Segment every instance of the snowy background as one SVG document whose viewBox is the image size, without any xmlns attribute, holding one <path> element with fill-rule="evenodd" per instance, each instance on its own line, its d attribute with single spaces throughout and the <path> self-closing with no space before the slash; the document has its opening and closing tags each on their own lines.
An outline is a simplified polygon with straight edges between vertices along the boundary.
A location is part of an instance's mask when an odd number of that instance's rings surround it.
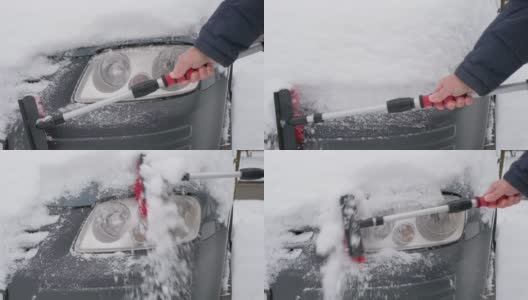
<svg viewBox="0 0 528 300">
<path fill-rule="evenodd" d="M 0 139 L 4 139 L 8 126 L 18 117 L 16 100 L 27 94 L 37 94 L 48 86 L 50 82 L 41 82 L 34 84 L 25 83 L 24 79 L 34 79 L 57 72 L 58 67 L 46 60 L 46 55 L 73 48 L 129 39 L 185 35 L 196 37 L 201 27 L 222 0 L 203 0 L 197 1 L 175 0 L 132 1 L 126 0 L 94 0 L 89 2 L 76 0 L 51 0 L 47 1 L 29 0 L 24 2 L 11 1 L 4 3 L 0 12 L 0 34 L 4 46 L 0 52 Z M 259 74 L 252 75 L 253 71 L 257 74 L 262 67 L 263 54 L 259 54 L 254 57 L 242 60 L 235 65 L 234 100 L 237 104 L 233 108 L 237 114 L 245 113 L 253 118 L 235 115 L 234 120 L 239 128 L 233 131 L 233 142 L 242 147 L 248 149 L 261 149 L 263 143 L 260 137 L 256 139 L 255 131 L 262 132 L 262 123 L 259 118 L 262 106 L 258 87 L 263 85 Z"/>
<path fill-rule="evenodd" d="M 331 2 L 308 0 L 294 0 L 288 1 L 266 0 L 266 16 L 273 16 L 265 25 L 267 38 L 266 70 L 267 78 L 265 90 L 265 137 L 276 130 L 272 93 L 282 88 L 296 87 L 301 94 L 301 101 L 320 111 L 329 111 L 375 105 L 397 97 L 414 96 L 430 92 L 438 79 L 454 70 L 474 44 L 481 33 L 496 16 L 499 5 L 498 0 L 405 0 L 356 1 L 336 0 Z"/>
</svg>

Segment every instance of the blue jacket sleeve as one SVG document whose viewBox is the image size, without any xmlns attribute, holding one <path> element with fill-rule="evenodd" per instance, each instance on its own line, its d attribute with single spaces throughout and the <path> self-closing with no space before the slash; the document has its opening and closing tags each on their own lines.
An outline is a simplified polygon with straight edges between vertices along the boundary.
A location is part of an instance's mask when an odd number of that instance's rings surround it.
<svg viewBox="0 0 528 300">
<path fill-rule="evenodd" d="M 476 44 L 473 50 L 467 55 L 462 63 L 458 67 L 455 72 L 458 77 L 481 96 L 490 93 L 522 66 L 523 64 L 528 63 L 528 17 L 528 0 L 510 0 L 503 11 L 499 15 L 489 26 L 484 32 Z"/>
<path fill-rule="evenodd" d="M 202 28 L 198 38 L 195 43 L 196 47 L 217 62 L 226 67 L 232 64 L 240 52 L 246 49 L 260 36 L 264 33 L 264 0 L 224 0 L 220 5 L 208 21 Z"/>
<path fill-rule="evenodd" d="M 525 152 L 517 161 L 513 163 L 508 171 L 504 176 L 504 179 L 514 187 L 525 196 L 528 196 L 528 152 Z"/>
</svg>

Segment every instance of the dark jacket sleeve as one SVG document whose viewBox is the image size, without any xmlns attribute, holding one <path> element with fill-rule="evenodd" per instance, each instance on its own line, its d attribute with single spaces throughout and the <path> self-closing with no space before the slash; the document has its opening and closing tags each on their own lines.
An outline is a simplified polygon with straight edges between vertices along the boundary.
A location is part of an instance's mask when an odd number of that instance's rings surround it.
<svg viewBox="0 0 528 300">
<path fill-rule="evenodd" d="M 455 72 L 458 77 L 481 96 L 490 93 L 522 66 L 523 64 L 528 63 L 528 0 L 510 0 L 503 11 L 499 15 L 489 26 L 484 32 L 476 44 L 473 50 L 467 55 L 462 63 L 458 67 Z"/>
<path fill-rule="evenodd" d="M 240 52 L 246 49 L 260 36 L 264 33 L 264 0 L 224 0 L 220 5 L 208 21 L 202 28 L 195 44 L 196 47 L 217 62 L 226 67 L 232 64 Z"/>
<path fill-rule="evenodd" d="M 528 152 L 525 152 L 517 161 L 513 163 L 508 171 L 504 176 L 504 179 L 514 187 L 525 196 L 528 196 Z"/>
</svg>

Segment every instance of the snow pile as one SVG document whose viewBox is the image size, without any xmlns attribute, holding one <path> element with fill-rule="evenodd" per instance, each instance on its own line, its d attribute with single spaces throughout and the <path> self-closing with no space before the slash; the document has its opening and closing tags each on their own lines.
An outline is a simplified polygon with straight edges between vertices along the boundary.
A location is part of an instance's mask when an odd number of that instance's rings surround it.
<svg viewBox="0 0 528 300">
<path fill-rule="evenodd" d="M 176 156 L 174 151 L 155 151 L 147 154 L 144 163 L 141 168 L 141 175 L 143 176 L 148 204 L 148 224 L 147 237 L 155 244 L 155 248 L 140 262 L 145 268 L 143 283 L 141 287 L 141 299 L 172 299 L 172 297 L 184 298 L 188 295 L 191 284 L 191 269 L 190 265 L 192 250 L 189 244 L 182 245 L 175 241 L 174 232 L 176 228 L 180 229 L 186 226 L 176 204 L 166 200 L 172 186 L 179 184 L 185 172 L 228 172 L 234 169 L 232 153 L 227 151 L 180 151 Z M 193 181 L 193 183 L 205 185 L 207 189 L 219 203 L 217 214 L 220 221 L 225 223 L 232 203 L 234 188 L 234 179 L 210 179 L 199 181 Z"/>
<path fill-rule="evenodd" d="M 319 254 L 329 258 L 322 270 L 322 283 L 329 300 L 339 296 L 340 288 L 351 274 L 364 274 L 355 278 L 361 282 L 368 282 L 368 272 L 356 272 L 343 254 L 342 239 L 342 224 L 338 200 L 343 194 L 360 192 L 370 195 L 369 200 L 362 203 L 365 209 L 359 213 L 363 218 L 374 213 L 382 207 L 402 207 L 416 203 L 422 206 L 433 206 L 442 200 L 440 190 L 456 182 L 470 185 L 477 195 L 482 194 L 498 174 L 496 153 L 477 151 L 359 151 L 347 152 L 339 151 L 275 152 L 271 151 L 266 154 L 265 166 L 268 172 L 268 180 L 266 184 L 266 237 L 267 277 L 268 283 L 272 282 L 275 275 L 283 268 L 288 266 L 283 263 L 287 254 L 282 251 L 289 238 L 284 232 L 288 229 L 311 226 L 321 229 L 315 246 Z M 430 258 L 393 251 L 384 251 L 372 256 L 375 264 L 384 264 L 391 260 L 399 261 L 393 268 L 419 260 L 426 264 Z M 485 222 L 490 219 L 491 210 L 481 209 L 482 218 Z"/>
<path fill-rule="evenodd" d="M 13 121 L 17 98 L 29 92 L 37 93 L 45 88 L 46 82 L 32 85 L 24 84 L 23 80 L 29 78 L 33 79 L 45 74 L 50 74 L 49 65 L 42 57 L 55 52 L 82 46 L 87 46 L 129 39 L 174 35 L 196 35 L 203 24 L 221 1 L 217 0 L 188 1 L 180 0 L 129 1 L 123 0 L 95 0 L 83 3 L 81 7 L 77 1 L 58 0 L 46 1 L 31 0 L 23 2 L 11 1 L 4 4 L 0 14 L 0 36 L 4 38 L 0 58 L 0 139 L 5 136 L 6 126 Z"/>
<path fill-rule="evenodd" d="M 232 295 L 234 300 L 263 300 L 264 298 L 264 232 L 263 201 L 240 200 L 235 202 L 233 220 L 233 247 L 232 278 L 233 284 Z"/>
<path fill-rule="evenodd" d="M 473 0 L 461 1 L 455 0 L 435 1 L 409 0 L 353 1 L 339 0 L 331 2 L 298 0 L 291 1 L 267 0 L 266 5 L 266 17 L 265 30 L 268 37 L 267 41 L 266 78 L 274 78 L 267 82 L 265 90 L 266 100 L 265 132 L 269 134 L 275 131 L 273 101 L 273 92 L 280 88 L 297 87 L 301 94 L 303 103 L 313 103 L 314 109 L 324 111 L 357 108 L 381 103 L 389 99 L 404 96 L 413 96 L 430 91 L 441 76 L 453 71 L 474 44 L 481 33 L 497 14 L 498 0 Z"/>
</svg>

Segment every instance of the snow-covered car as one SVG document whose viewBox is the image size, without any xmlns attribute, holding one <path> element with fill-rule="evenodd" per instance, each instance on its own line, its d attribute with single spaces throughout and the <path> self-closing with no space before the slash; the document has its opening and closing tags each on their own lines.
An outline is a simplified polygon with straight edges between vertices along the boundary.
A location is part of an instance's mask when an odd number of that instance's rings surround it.
<svg viewBox="0 0 528 300">
<path fill-rule="evenodd" d="M 322 252 L 319 246 L 320 240 L 331 241 L 337 234 L 337 240 L 344 237 L 342 229 L 335 227 L 329 231 L 314 225 L 312 221 L 317 219 L 322 211 L 315 211 L 307 206 L 295 207 L 290 212 L 296 211 L 296 215 L 289 214 L 272 216 L 266 223 L 273 225 L 267 238 L 271 239 L 271 235 L 282 237 L 270 243 L 268 267 L 268 300 L 296 299 L 300 300 L 333 299 L 495 299 L 493 289 L 493 261 L 495 245 L 494 236 L 495 211 L 487 211 L 488 215 L 484 217 L 478 209 L 472 209 L 465 213 L 459 213 L 449 217 L 445 214 L 413 218 L 389 226 L 385 225 L 374 229 L 361 229 L 367 256 L 365 263 L 359 265 L 351 259 L 341 246 L 331 253 Z M 460 198 L 472 199 L 474 192 L 472 187 L 466 183 L 454 183 L 447 186 L 443 192 L 446 202 Z M 398 245 L 398 236 L 411 232 L 400 226 L 413 226 L 413 234 L 409 245 Z M 396 206 L 383 209 L 374 215 L 381 215 L 409 211 L 409 207 Z M 332 201 L 329 199 L 320 199 L 320 201 Z M 416 208 L 425 207 L 417 204 Z"/>
<path fill-rule="evenodd" d="M 452 224 L 454 219 L 442 217 L 419 217 L 410 221 L 417 230 L 415 241 L 411 242 L 414 246 L 408 250 L 398 249 L 412 253 L 419 253 L 424 259 L 413 260 L 410 255 L 403 258 L 396 257 L 377 260 L 367 258 L 365 265 L 355 272 L 363 272 L 363 276 L 351 271 L 341 283 L 345 287 L 340 299 L 495 299 L 488 289 L 493 273 L 492 258 L 494 254 L 494 226 L 483 222 L 479 211 L 474 209 L 463 215 L 458 224 Z M 281 264 L 287 265 L 276 274 L 272 275 L 274 279 L 269 285 L 268 300 L 296 299 L 303 300 L 324 298 L 322 271 L 330 257 L 317 254 L 316 242 L 321 232 L 320 228 L 300 223 L 296 216 L 284 216 L 269 223 L 291 224 L 285 227 L 281 235 L 289 236 L 279 251 L 286 253 L 281 259 Z M 377 236 L 378 240 L 370 244 L 382 243 L 380 241 L 395 239 L 396 229 L 384 226 L 369 233 L 362 230 L 362 234 Z M 455 193 L 470 200 L 473 195 L 472 189 L 466 185 L 452 185 L 448 190 L 448 194 Z M 447 201 L 458 196 L 445 196 Z M 370 246 L 372 252 L 380 250 Z M 490 223 L 494 224 L 494 215 Z M 339 281 L 337 275 L 333 280 Z M 347 266 L 343 266 L 345 274 Z"/>
<path fill-rule="evenodd" d="M 163 299 L 191 299 L 195 300 L 230 299 L 229 274 L 229 263 L 231 244 L 230 236 L 231 222 L 219 222 L 217 216 L 218 203 L 203 186 L 188 184 L 172 187 L 165 196 L 178 204 L 178 209 L 184 217 L 188 231 L 173 228 L 171 235 L 180 237 L 176 256 L 167 258 L 166 265 L 177 263 L 174 270 L 170 266 L 163 270 L 175 271 L 165 275 L 174 278 L 171 282 L 181 285 L 167 287 L 156 283 L 158 274 L 151 270 L 152 265 L 140 262 L 148 256 L 149 245 L 145 243 L 139 230 L 132 234 L 119 231 L 123 219 L 136 218 L 137 208 L 134 195 L 128 190 L 101 191 L 97 185 L 92 185 L 81 192 L 78 197 L 65 196 L 49 207 L 50 213 L 59 216 L 57 223 L 40 229 L 49 232 L 48 237 L 37 246 L 38 250 L 35 256 L 24 264 L 10 279 L 3 299 L 125 299 L 129 297 L 136 299 L 149 299 L 161 294 L 167 296 Z M 189 271 L 179 273 L 177 268 Z"/>
<path fill-rule="evenodd" d="M 48 149 L 217 149 L 230 147 L 229 128 L 230 124 L 229 111 L 231 95 L 231 67 L 219 72 L 213 77 L 199 83 L 179 84 L 169 88 L 160 90 L 139 100 L 122 101 L 116 104 L 104 107 L 50 129 L 46 129 Z M 186 37 L 164 37 L 111 43 L 68 50 L 48 57 L 61 66 L 55 74 L 41 78 L 28 78 L 26 82 L 35 83 L 46 80 L 52 83 L 37 97 L 40 116 L 60 111 L 64 112 L 106 99 L 127 90 L 130 86 L 149 79 L 158 78 L 171 71 L 177 56 L 193 44 L 193 39 Z M 28 143 L 23 122 L 19 119 L 10 129 L 4 147 L 8 149 L 30 149 L 39 147 Z"/>
</svg>

